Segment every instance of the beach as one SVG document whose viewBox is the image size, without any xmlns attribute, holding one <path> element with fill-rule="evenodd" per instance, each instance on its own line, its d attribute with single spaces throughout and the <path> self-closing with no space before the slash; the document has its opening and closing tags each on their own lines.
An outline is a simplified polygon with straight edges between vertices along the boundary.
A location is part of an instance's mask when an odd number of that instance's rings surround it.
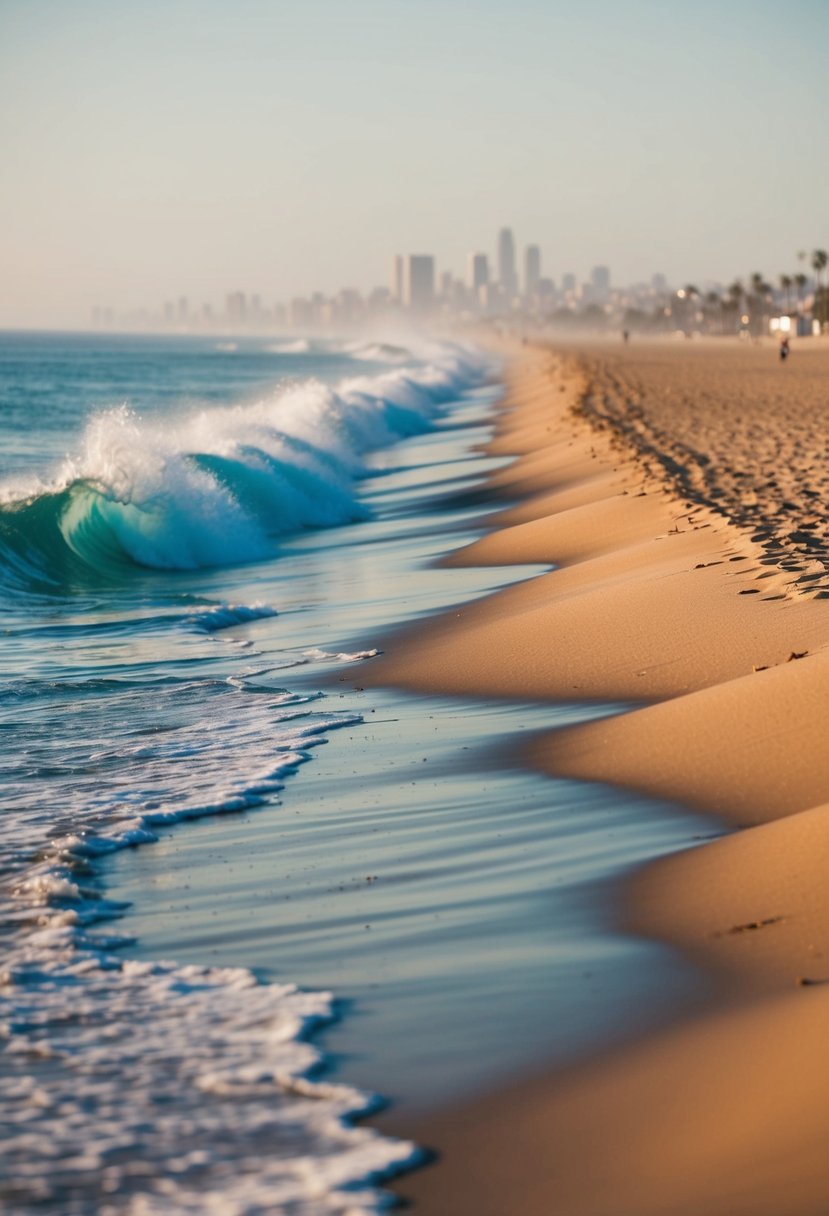
<svg viewBox="0 0 829 1216">
<path fill-rule="evenodd" d="M 829 2 L 697 6 L 599 0 L 594 4 L 261 4 L 105 4 L 0 2 L 3 179 L 0 218 L 0 1216 L 723 1216 L 829 1216 L 829 883 L 829 242 L 821 91 L 829 36 Z"/>
<path fill-rule="evenodd" d="M 513 941 L 531 918 L 533 894 L 554 861 L 555 833 L 548 831 L 549 781 L 501 775 L 490 760 L 470 777 L 450 745 L 480 748 L 484 728 L 528 730 L 533 707 L 440 709 L 445 731 L 435 740 L 435 708 L 347 691 L 342 683 L 372 661 L 378 629 L 508 582 L 498 571 L 419 572 L 478 532 L 479 506 L 453 507 L 449 500 L 479 481 L 493 400 L 501 393 L 477 351 L 444 344 L 410 348 L 336 341 L 33 333 L 0 335 L 1 402 L 0 603 L 4 626 L 2 836 L 0 1015 L 0 1121 L 5 1126 L 0 1199 L 13 1212 L 246 1211 L 375 1211 L 384 1202 L 374 1183 L 420 1154 L 354 1121 L 409 1070 L 432 1099 L 446 1076 L 480 1082 L 472 1043 L 456 1064 L 457 1025 L 429 996 L 524 1013 L 518 1052 L 545 1032 L 523 989 L 533 972 L 549 992 L 549 937 L 540 931 L 495 967 L 486 933 L 470 951 L 467 925 L 484 901 L 480 864 L 498 844 L 499 898 L 487 869 L 489 916 L 498 933 L 514 920 Z M 440 849 L 433 844 L 439 778 L 462 810 Z M 350 1067 L 322 1069 L 323 1035 L 341 1025 Z M 425 1016 L 444 1055 L 412 1070 Z M 465 970 L 446 984 L 448 939 L 464 950 Z M 497 1036 L 488 1054 L 503 1078 L 515 1065 Z M 500 809 L 507 799 L 522 812 L 505 834 Z M 386 999 L 382 1018 L 366 1005 L 377 987 Z M 351 632 L 365 643 L 348 651 L 340 642 Z M 514 912 L 522 879 L 524 915 Z"/>
<path fill-rule="evenodd" d="M 516 349 L 508 360 L 506 397 L 488 453 L 513 458 L 489 477 L 488 492 L 505 503 L 487 535 L 447 559 L 453 567 L 544 562 L 553 570 L 404 631 L 370 669 L 365 682 L 461 696 L 626 702 L 628 711 L 537 737 L 524 753 L 529 764 L 550 775 L 623 788 L 708 813 L 718 838 L 631 872 L 618 913 L 620 929 L 672 945 L 710 984 L 705 1010 L 679 1011 L 671 1025 L 564 1070 L 556 1069 L 403 1125 L 407 1134 L 437 1150 L 437 1163 L 402 1180 L 399 1189 L 424 1214 L 562 1213 L 572 1216 L 777 1216 L 825 1212 L 829 1180 L 825 1164 L 829 899 L 822 879 L 829 827 L 829 757 L 825 746 L 829 621 L 826 603 L 826 392 L 829 352 L 821 342 L 796 343 L 787 365 L 779 364 L 773 344 L 715 341 Z"/>
<path fill-rule="evenodd" d="M 0 525 L 8 669 L 3 687 L 5 876 L 0 911 L 8 952 L 0 989 L 6 1042 L 0 1092 L 8 1132 L 0 1192 L 21 1212 L 275 1210 L 299 1214 L 385 1211 L 388 1180 L 423 1213 L 798 1213 L 822 1210 L 823 806 L 829 795 L 822 736 L 825 627 L 820 405 L 827 353 L 804 343 L 781 368 L 772 346 L 723 343 L 477 347 L 451 341 L 398 345 L 39 335 L 0 342 L 6 468 Z M 28 425 L 46 362 L 60 371 L 41 428 Z"/>
</svg>

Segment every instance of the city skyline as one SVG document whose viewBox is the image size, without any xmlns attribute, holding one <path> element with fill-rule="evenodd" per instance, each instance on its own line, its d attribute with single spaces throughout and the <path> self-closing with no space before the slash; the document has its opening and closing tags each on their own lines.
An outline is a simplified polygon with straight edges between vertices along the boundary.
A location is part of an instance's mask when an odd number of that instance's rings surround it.
<svg viewBox="0 0 829 1216">
<path fill-rule="evenodd" d="M 464 257 L 505 221 L 543 250 L 552 277 L 597 263 L 611 265 L 619 282 L 646 281 L 656 268 L 677 283 L 687 275 L 722 281 L 760 265 L 795 269 L 792 250 L 821 244 L 827 168 L 820 155 L 822 54 L 829 38 L 829 8 L 820 0 L 793 0 L 784 17 L 770 0 L 738 0 L 726 10 L 705 0 L 691 10 L 644 0 L 598 0 L 584 12 L 556 0 L 520 0 L 507 12 L 490 0 L 471 8 L 466 0 L 426 0 L 416 10 L 400 0 L 358 0 L 346 10 L 331 0 L 310 0 L 304 7 L 245 0 L 242 19 L 215 0 L 112 6 L 101 0 L 80 0 L 74 5 L 6 0 L 0 7 L 0 147 L 6 172 L 0 204 L 0 326 L 83 323 L 97 303 L 129 311 L 181 295 L 217 302 L 230 289 L 283 300 L 317 289 L 330 296 L 344 283 L 363 294 L 386 282 L 391 251 L 428 251 L 458 278 L 465 276 Z M 519 239 L 514 270 L 523 275 L 523 239 Z"/>
<path fill-rule="evenodd" d="M 143 329 L 156 322 L 166 328 L 254 327 L 300 329 L 304 327 L 332 326 L 339 322 L 349 327 L 372 316 L 379 317 L 397 311 L 425 321 L 441 311 L 468 319 L 500 316 L 517 307 L 549 310 L 555 305 L 603 303 L 609 299 L 611 278 L 607 266 L 595 266 L 580 283 L 573 271 L 562 274 L 558 282 L 542 273 L 542 253 L 538 244 L 517 245 L 512 228 L 503 225 L 497 232 L 494 257 L 480 250 L 467 253 L 465 272 L 458 276 L 446 269 L 438 270 L 434 254 L 392 254 L 387 288 L 379 284 L 365 294 L 346 286 L 329 295 L 316 290 L 284 301 L 263 299 L 261 293 L 235 289 L 225 292 L 223 308 L 208 300 L 196 305 L 186 293 L 162 302 L 156 311 L 147 307 L 121 314 L 111 305 L 94 305 L 91 311 L 93 328 L 121 323 Z M 650 292 L 657 281 L 665 283 L 665 276 L 656 273 L 648 285 L 638 284 L 636 289 Z M 518 270 L 519 253 L 522 269 Z"/>
<path fill-rule="evenodd" d="M 524 324 L 545 326 L 578 323 L 592 328 L 618 324 L 642 329 L 705 329 L 709 332 L 787 328 L 796 324 L 800 333 L 812 332 L 811 321 L 825 322 L 829 289 L 823 281 L 827 255 L 824 250 L 798 251 L 798 274 L 779 273 L 771 282 L 758 270 L 728 283 L 700 280 L 701 287 L 683 278 L 684 287 L 671 284 L 662 272 L 654 272 L 648 281 L 625 285 L 614 281 L 609 266 L 596 264 L 582 281 L 570 270 L 556 280 L 542 274 L 543 256 L 538 244 L 524 244 L 521 276 L 516 269 L 516 243 L 511 228 L 502 227 L 497 233 L 495 258 L 479 250 L 467 254 L 465 276 L 437 269 L 433 254 L 393 254 L 387 286 L 377 286 L 365 295 L 352 288 L 343 288 L 330 296 L 318 291 L 283 302 L 263 300 L 262 295 L 237 289 L 226 292 L 223 308 L 208 301 L 194 307 L 186 294 L 163 302 L 160 308 L 120 314 L 110 306 L 93 308 L 92 328 L 169 329 L 184 332 L 254 332 L 327 330 L 360 330 L 367 324 L 404 319 L 420 322 L 461 323 L 518 319 Z"/>
</svg>

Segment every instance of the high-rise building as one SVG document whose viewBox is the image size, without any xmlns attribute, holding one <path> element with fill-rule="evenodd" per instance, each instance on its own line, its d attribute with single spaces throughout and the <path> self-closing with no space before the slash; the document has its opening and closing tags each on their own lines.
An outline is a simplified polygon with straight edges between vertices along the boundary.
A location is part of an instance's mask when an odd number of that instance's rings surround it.
<svg viewBox="0 0 829 1216">
<path fill-rule="evenodd" d="M 391 302 L 391 293 L 389 288 L 379 286 L 372 289 L 369 294 L 367 303 L 369 310 L 373 313 L 381 313 L 388 307 Z"/>
<path fill-rule="evenodd" d="M 313 324 L 313 305 L 309 299 L 298 297 L 290 301 L 287 311 L 287 321 L 289 326 L 296 329 L 306 329 Z"/>
<path fill-rule="evenodd" d="M 501 314 L 505 311 L 505 299 L 504 294 L 499 284 L 490 281 L 478 288 L 476 304 L 479 311 L 485 316 L 495 316 Z"/>
<path fill-rule="evenodd" d="M 402 288 L 402 302 L 405 308 L 415 311 L 426 311 L 433 305 L 435 290 L 435 267 L 434 258 L 430 255 L 406 255 L 403 259 Z"/>
<path fill-rule="evenodd" d="M 530 245 L 525 249 L 524 268 L 524 292 L 526 297 L 534 297 L 538 291 L 538 286 L 541 276 L 541 254 L 538 245 Z"/>
<path fill-rule="evenodd" d="M 554 281 L 548 277 L 543 277 L 539 279 L 537 287 L 537 298 L 539 306 L 543 312 L 550 313 L 554 307 L 555 287 Z"/>
<path fill-rule="evenodd" d="M 401 304 L 403 297 L 403 270 L 404 260 L 403 255 L 393 255 L 391 269 L 390 289 L 392 300 Z"/>
<path fill-rule="evenodd" d="M 364 303 L 360 292 L 353 288 L 340 289 L 335 301 L 337 320 L 349 325 L 355 324 L 362 319 L 364 311 Z"/>
<path fill-rule="evenodd" d="M 227 294 L 226 299 L 226 316 L 228 320 L 234 323 L 241 323 L 246 320 L 247 308 L 245 293 L 241 291 L 235 291 Z"/>
<path fill-rule="evenodd" d="M 597 296 L 606 296 L 610 289 L 610 270 L 605 266 L 595 266 L 591 272 L 591 285 L 594 291 Z"/>
<path fill-rule="evenodd" d="M 562 280 L 562 290 L 566 295 L 566 293 L 575 291 L 577 279 L 574 273 L 568 272 L 563 275 Z"/>
<path fill-rule="evenodd" d="M 327 300 L 324 294 L 319 291 L 314 291 L 311 295 L 309 303 L 310 314 L 308 323 L 315 326 L 331 324 L 332 319 L 332 313 L 331 302 Z"/>
<path fill-rule="evenodd" d="M 512 231 L 508 228 L 502 228 L 499 234 L 498 241 L 498 274 L 500 286 L 509 298 L 516 294 L 518 286 L 515 264 L 515 246 Z"/>
<path fill-rule="evenodd" d="M 489 272 L 488 259 L 486 253 L 469 253 L 467 261 L 467 286 L 477 294 L 479 288 L 485 286 L 489 281 Z"/>
</svg>

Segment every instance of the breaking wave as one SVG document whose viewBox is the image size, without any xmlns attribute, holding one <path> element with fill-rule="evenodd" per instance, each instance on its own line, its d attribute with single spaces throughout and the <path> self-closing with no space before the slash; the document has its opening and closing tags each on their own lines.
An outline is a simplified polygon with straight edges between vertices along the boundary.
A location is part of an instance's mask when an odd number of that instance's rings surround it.
<svg viewBox="0 0 829 1216">
<path fill-rule="evenodd" d="M 336 526 L 362 518 L 366 512 L 355 493 L 358 480 L 366 474 L 366 453 L 430 428 L 446 405 L 480 380 L 486 368 L 480 356 L 456 345 L 432 350 L 430 361 L 392 368 L 378 375 L 349 378 L 334 388 L 316 380 L 280 386 L 270 397 L 251 404 L 205 409 L 162 421 L 140 417 L 125 404 L 91 417 L 78 453 L 67 459 L 50 482 L 8 483 L 0 489 L 0 563 L 7 586 L 58 586 L 92 574 L 119 577 L 126 566 L 179 570 L 228 565 L 273 556 L 280 538 L 302 529 Z"/>
</svg>

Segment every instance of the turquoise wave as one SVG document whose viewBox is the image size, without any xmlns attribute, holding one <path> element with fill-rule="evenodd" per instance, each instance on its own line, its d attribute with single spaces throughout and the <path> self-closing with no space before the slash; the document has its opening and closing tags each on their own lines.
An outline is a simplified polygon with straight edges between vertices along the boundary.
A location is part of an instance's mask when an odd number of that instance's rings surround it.
<svg viewBox="0 0 829 1216">
<path fill-rule="evenodd" d="M 230 565 L 274 556 L 281 538 L 305 528 L 330 528 L 366 517 L 356 484 L 366 474 L 365 453 L 431 428 L 445 404 L 480 379 L 485 369 L 479 359 L 449 347 L 434 362 L 343 382 L 336 390 L 315 380 L 282 387 L 270 399 L 244 406 L 207 409 L 179 419 L 142 420 L 124 406 L 95 416 L 88 425 L 82 454 L 68 463 L 55 485 L 13 498 L 7 487 L 5 504 L 0 504 L 0 587 L 58 593 L 69 584 L 123 579 L 130 569 L 183 570 Z"/>
</svg>

